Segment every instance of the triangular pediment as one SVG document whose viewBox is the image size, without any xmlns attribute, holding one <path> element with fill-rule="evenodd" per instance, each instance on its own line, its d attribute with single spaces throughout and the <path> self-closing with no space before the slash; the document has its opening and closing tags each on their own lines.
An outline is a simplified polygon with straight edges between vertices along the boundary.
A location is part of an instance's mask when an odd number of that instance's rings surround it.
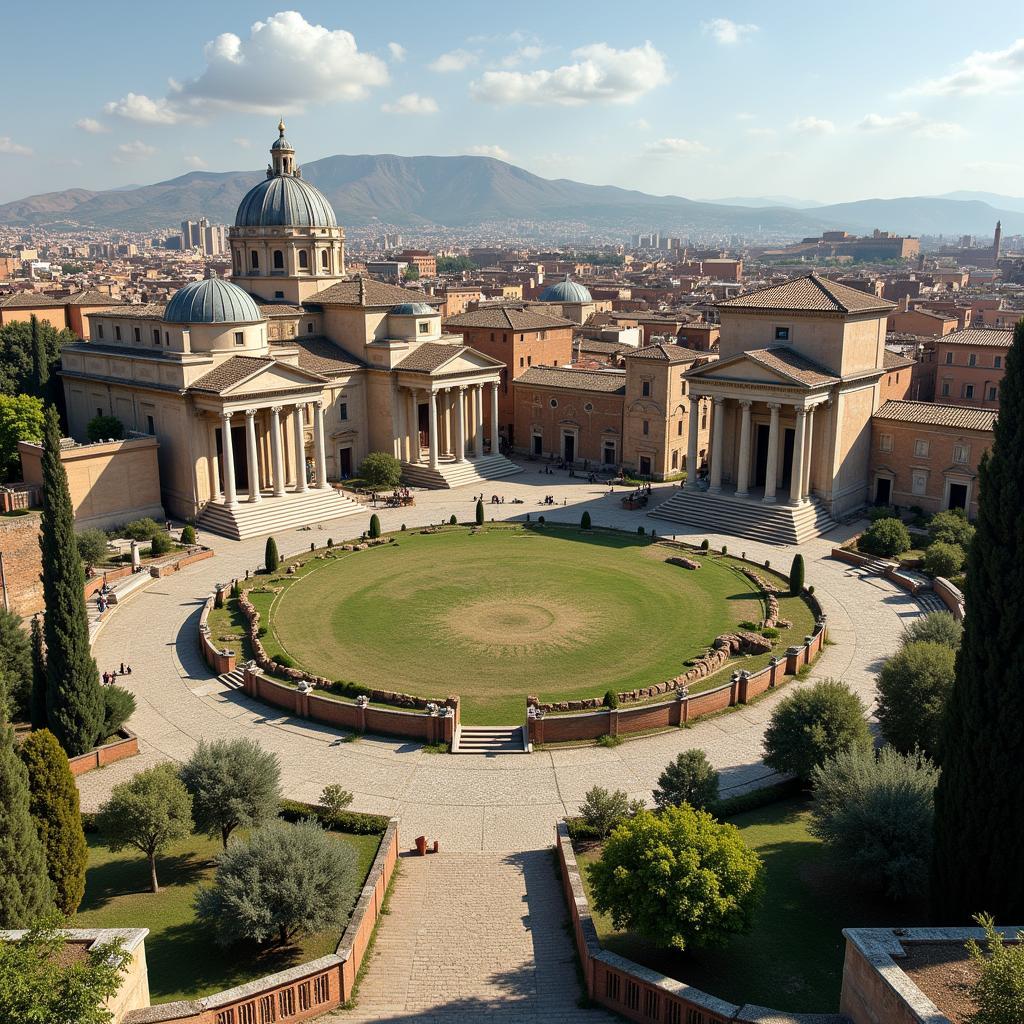
<svg viewBox="0 0 1024 1024">
<path fill-rule="evenodd" d="M 448 374 L 481 370 L 491 370 L 503 367 L 504 363 L 479 351 L 469 347 L 464 347 L 458 354 L 444 362 L 434 370 L 434 374 Z"/>
<path fill-rule="evenodd" d="M 687 379 L 734 381 L 747 381 L 761 384 L 765 383 L 791 387 L 796 383 L 793 379 L 774 369 L 756 362 L 744 353 L 726 360 L 714 361 L 695 368 L 686 374 Z"/>
<path fill-rule="evenodd" d="M 301 390 L 320 387 L 325 383 L 325 379 L 319 375 L 284 362 L 274 361 L 238 381 L 233 383 L 221 390 L 220 394 L 226 397 L 243 394 L 248 395 L 261 392 L 277 392 L 290 389 Z"/>
</svg>

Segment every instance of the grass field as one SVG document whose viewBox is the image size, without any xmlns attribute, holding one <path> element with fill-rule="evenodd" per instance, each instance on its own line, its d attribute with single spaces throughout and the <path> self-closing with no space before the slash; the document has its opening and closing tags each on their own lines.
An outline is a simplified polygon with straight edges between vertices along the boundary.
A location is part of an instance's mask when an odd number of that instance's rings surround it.
<svg viewBox="0 0 1024 1024">
<path fill-rule="evenodd" d="M 593 914 L 603 947 L 719 997 L 740 1004 L 748 1002 L 791 1012 L 838 1012 L 844 952 L 843 927 L 911 926 L 926 923 L 925 907 L 917 905 L 898 906 L 862 889 L 835 867 L 826 847 L 808 832 L 809 811 L 807 801 L 792 798 L 730 819 L 741 831 L 746 842 L 762 856 L 767 871 L 765 895 L 750 934 L 735 937 L 725 949 L 678 953 L 654 948 L 630 933 L 615 932 L 606 916 Z M 577 855 L 581 865 L 592 862 L 600 852 L 593 848 Z"/>
<path fill-rule="evenodd" d="M 147 858 L 132 849 L 113 853 L 98 836 L 90 835 L 85 898 L 71 925 L 75 927 L 144 927 L 151 930 L 145 941 L 152 1003 L 197 997 L 228 988 L 335 951 L 345 925 L 342 921 L 337 929 L 307 937 L 298 945 L 261 954 L 250 950 L 225 950 L 215 944 L 211 930 L 196 922 L 192 904 L 197 887 L 211 881 L 215 868 L 213 861 L 222 848 L 220 841 L 197 835 L 174 845 L 157 861 L 161 892 L 149 893 L 149 874 Z M 364 879 L 379 846 L 380 837 L 330 833 L 356 850 Z"/>
<path fill-rule="evenodd" d="M 497 525 L 475 535 L 459 527 L 432 535 L 400 534 L 398 543 L 306 564 L 304 574 L 273 597 L 267 652 L 281 649 L 305 670 L 330 678 L 435 697 L 459 692 L 463 700 L 462 720 L 476 724 L 510 724 L 522 720 L 527 693 L 545 700 L 566 700 L 655 683 L 682 671 L 684 661 L 701 653 L 716 636 L 746 619 L 759 620 L 764 613 L 758 593 L 727 561 L 707 558 L 701 571 L 690 571 L 664 564 L 669 552 L 643 537 L 620 533 L 547 527 L 543 532 Z M 793 634 L 803 636 L 807 624 L 794 622 Z"/>
</svg>

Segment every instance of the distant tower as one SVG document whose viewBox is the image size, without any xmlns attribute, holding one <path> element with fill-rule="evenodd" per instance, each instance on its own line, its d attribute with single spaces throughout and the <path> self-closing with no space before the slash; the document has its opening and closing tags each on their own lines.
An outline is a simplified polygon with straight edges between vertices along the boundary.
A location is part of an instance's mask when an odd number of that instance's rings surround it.
<svg viewBox="0 0 1024 1024">
<path fill-rule="evenodd" d="M 1000 258 L 1001 238 L 1001 221 L 997 221 L 994 234 L 993 258 L 996 262 Z"/>
</svg>

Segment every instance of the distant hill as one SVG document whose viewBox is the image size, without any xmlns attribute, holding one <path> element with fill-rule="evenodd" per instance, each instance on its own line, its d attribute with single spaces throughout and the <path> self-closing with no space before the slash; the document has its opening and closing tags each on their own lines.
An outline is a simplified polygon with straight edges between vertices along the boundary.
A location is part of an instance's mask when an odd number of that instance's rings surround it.
<svg viewBox="0 0 1024 1024">
<path fill-rule="evenodd" d="M 957 200 L 977 200 L 995 207 L 1020 213 L 1024 213 L 1024 197 L 1013 197 L 989 192 L 960 190 L 943 194 L 937 198 Z"/>
<path fill-rule="evenodd" d="M 803 199 L 781 195 L 764 195 L 766 196 L 742 197 L 726 197 L 704 200 L 703 201 L 724 205 L 757 208 L 780 206 L 795 209 L 811 209 L 828 205 L 817 200 Z"/>
<path fill-rule="evenodd" d="M 1006 234 L 1024 230 L 1024 215 L 972 201 L 916 197 L 892 200 L 871 200 L 798 210 L 779 205 L 755 207 L 694 201 L 676 196 L 658 196 L 611 186 L 595 186 L 565 179 L 547 180 L 505 162 L 482 156 L 408 157 L 385 155 L 337 155 L 302 165 L 303 176 L 326 193 L 342 225 L 360 226 L 378 221 L 401 226 L 433 225 L 462 226 L 504 220 L 539 222 L 579 221 L 601 228 L 624 230 L 656 229 L 667 232 L 773 233 L 796 238 L 833 228 L 862 232 L 876 228 L 912 233 L 989 233 L 1000 216 Z M 263 171 L 195 172 L 151 185 L 96 192 L 82 189 L 51 193 L 0 205 L 0 223 L 20 225 L 73 221 L 87 225 L 137 230 L 164 229 L 187 218 L 205 216 L 215 223 L 232 223 L 240 198 L 262 178 Z"/>
</svg>

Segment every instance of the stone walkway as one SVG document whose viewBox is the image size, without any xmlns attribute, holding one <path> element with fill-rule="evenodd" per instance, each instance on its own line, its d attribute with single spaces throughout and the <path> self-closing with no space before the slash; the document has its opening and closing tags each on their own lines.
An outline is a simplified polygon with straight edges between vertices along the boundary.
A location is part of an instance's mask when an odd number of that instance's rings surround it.
<svg viewBox="0 0 1024 1024">
<path fill-rule="evenodd" d="M 195 630 L 202 602 L 215 585 L 261 563 L 264 539 L 237 542 L 212 538 L 218 556 L 151 584 L 117 609 L 97 639 L 95 650 L 100 671 L 125 661 L 134 667 L 130 683 L 139 703 L 131 724 L 140 737 L 141 755 L 79 778 L 84 809 L 94 809 L 115 783 L 157 760 L 186 760 L 200 738 L 254 736 L 281 759 L 284 792 L 293 798 L 315 801 L 326 782 L 339 782 L 355 793 L 354 809 L 401 816 L 404 835 L 438 837 L 447 851 L 518 851 L 548 847 L 554 821 L 576 810 L 585 792 L 594 784 L 626 789 L 632 797 L 647 798 L 665 764 L 682 749 L 701 746 L 721 773 L 723 792 L 740 792 L 769 780 L 772 773 L 760 762 L 761 736 L 777 695 L 686 729 L 628 742 L 616 748 L 585 747 L 544 750 L 529 757 L 444 756 L 425 754 L 417 745 L 373 736 L 344 744 L 336 732 L 257 703 L 217 683 L 199 656 Z M 808 578 L 828 611 L 832 641 L 815 667 L 814 675 L 844 678 L 870 705 L 874 698 L 874 674 L 895 647 L 904 622 L 920 613 L 920 604 L 886 580 L 867 576 L 827 557 L 833 540 L 816 540 L 803 546 Z M 666 524 L 636 512 L 622 512 L 618 497 L 565 474 L 527 474 L 490 485 L 487 492 L 506 496 L 506 504 L 486 507 L 497 518 L 514 518 L 528 511 L 575 522 L 586 507 L 596 524 L 636 529 L 637 524 L 662 530 Z M 466 489 L 417 493 L 417 507 L 380 512 L 384 530 L 446 520 L 454 511 L 463 521 L 472 517 L 475 494 Z M 290 531 L 276 538 L 284 555 L 353 535 L 366 525 L 358 516 L 306 530 Z M 787 568 L 793 550 L 712 535 L 711 542 Z M 542 495 L 551 494 L 570 503 L 562 512 L 539 505 Z M 656 487 L 654 500 L 666 499 L 673 487 Z M 705 534 L 676 534 L 699 542 Z M 512 497 L 523 497 L 525 505 L 511 505 Z"/>
<path fill-rule="evenodd" d="M 580 1009 L 577 1005 L 581 995 L 572 938 L 566 927 L 568 918 L 552 854 L 548 851 L 501 854 L 445 853 L 436 856 L 403 858 L 387 916 L 383 916 L 369 968 L 362 981 L 355 1010 L 332 1013 L 328 1019 L 352 1022 L 386 1021 L 434 1024 L 485 1019 L 506 1024 L 545 1022 L 552 1024 L 597 1024 L 618 1019 L 601 1011 Z"/>
</svg>

